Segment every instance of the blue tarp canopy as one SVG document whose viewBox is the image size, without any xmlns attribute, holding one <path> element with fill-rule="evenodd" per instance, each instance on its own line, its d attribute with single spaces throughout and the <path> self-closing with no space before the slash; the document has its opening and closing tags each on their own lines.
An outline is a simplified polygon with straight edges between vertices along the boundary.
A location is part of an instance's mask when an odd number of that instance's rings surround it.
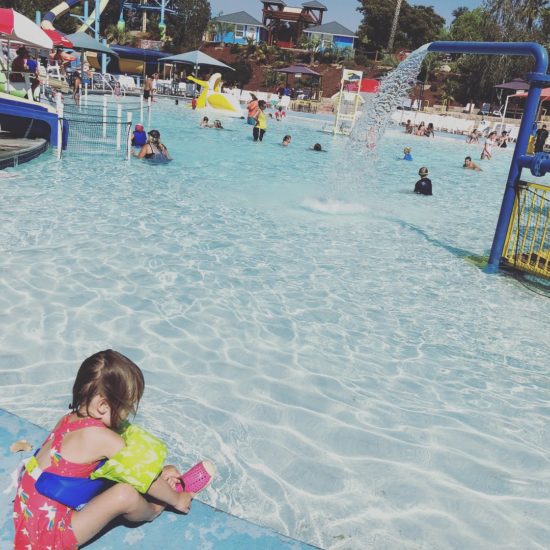
<svg viewBox="0 0 550 550">
<path fill-rule="evenodd" d="M 167 56 L 169 52 L 165 52 L 156 50 L 116 45 L 112 45 L 111 48 L 121 57 L 132 59 L 147 60 L 154 61 L 158 61 Z"/>
</svg>

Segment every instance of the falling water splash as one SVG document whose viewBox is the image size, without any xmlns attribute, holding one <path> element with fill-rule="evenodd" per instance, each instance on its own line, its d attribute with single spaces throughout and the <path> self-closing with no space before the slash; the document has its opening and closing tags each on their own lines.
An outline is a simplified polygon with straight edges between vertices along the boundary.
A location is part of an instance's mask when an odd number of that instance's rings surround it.
<svg viewBox="0 0 550 550">
<path fill-rule="evenodd" d="M 363 114 L 357 121 L 350 137 L 352 146 L 355 150 L 360 146 L 363 151 L 365 144 L 368 151 L 375 152 L 378 141 L 383 135 L 386 127 L 392 114 L 407 96 L 410 89 L 415 83 L 422 63 L 428 52 L 429 44 L 425 44 L 410 54 L 397 68 L 386 75 L 382 80 L 378 91 L 370 104 L 366 103 L 363 108 Z"/>
<path fill-rule="evenodd" d="M 358 156 L 365 160 L 365 152 L 371 161 L 375 158 L 377 143 L 383 135 L 392 114 L 407 96 L 410 89 L 415 83 L 423 61 L 428 52 L 429 43 L 413 52 L 391 72 L 382 79 L 379 90 L 375 96 L 366 100 L 363 106 L 363 114 L 357 121 L 350 137 L 351 154 L 343 154 L 332 166 L 331 173 L 327 178 L 327 188 L 323 197 L 306 198 L 301 207 L 314 211 L 330 214 L 366 214 L 368 210 L 365 193 L 367 181 L 377 181 L 375 174 L 376 167 L 372 162 L 364 179 L 359 179 L 347 169 L 350 162 L 355 163 Z"/>
</svg>

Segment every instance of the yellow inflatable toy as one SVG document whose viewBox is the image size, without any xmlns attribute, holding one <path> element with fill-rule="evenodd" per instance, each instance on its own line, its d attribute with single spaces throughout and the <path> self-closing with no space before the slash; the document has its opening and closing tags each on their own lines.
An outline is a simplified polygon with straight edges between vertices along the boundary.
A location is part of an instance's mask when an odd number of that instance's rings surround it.
<svg viewBox="0 0 550 550">
<path fill-rule="evenodd" d="M 207 82 L 191 76 L 186 77 L 191 81 L 201 86 L 200 96 L 197 99 L 197 109 L 208 109 L 221 114 L 238 117 L 242 117 L 243 115 L 238 99 L 232 95 L 226 94 L 221 92 L 221 86 L 222 82 L 220 73 L 214 73 Z"/>
</svg>

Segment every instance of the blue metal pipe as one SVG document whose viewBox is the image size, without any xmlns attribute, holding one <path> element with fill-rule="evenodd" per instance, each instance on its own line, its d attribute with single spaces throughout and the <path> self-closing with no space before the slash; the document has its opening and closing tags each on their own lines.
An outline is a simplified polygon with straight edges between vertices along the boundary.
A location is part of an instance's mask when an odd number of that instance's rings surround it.
<svg viewBox="0 0 550 550">
<path fill-rule="evenodd" d="M 529 55 L 535 58 L 535 66 L 534 71 L 538 73 L 546 73 L 548 65 L 548 55 L 546 49 L 539 44 L 534 42 L 463 42 L 437 41 L 429 44 L 428 51 L 449 53 L 453 53 L 487 55 L 520 55 L 525 56 Z"/>
<path fill-rule="evenodd" d="M 522 165 L 519 160 L 526 152 L 532 127 L 535 121 L 542 87 L 550 83 L 550 78 L 547 74 L 548 64 L 548 55 L 546 49 L 534 42 L 517 43 L 495 42 L 450 42 L 441 41 L 431 43 L 427 51 L 436 52 L 490 55 L 528 55 L 533 57 L 535 61 L 534 72 L 529 74 L 527 78 L 531 85 L 528 94 L 508 177 L 486 271 L 491 272 L 498 271 L 504 247 L 505 240 L 513 208 L 515 197 L 515 186 L 521 175 Z"/>
</svg>

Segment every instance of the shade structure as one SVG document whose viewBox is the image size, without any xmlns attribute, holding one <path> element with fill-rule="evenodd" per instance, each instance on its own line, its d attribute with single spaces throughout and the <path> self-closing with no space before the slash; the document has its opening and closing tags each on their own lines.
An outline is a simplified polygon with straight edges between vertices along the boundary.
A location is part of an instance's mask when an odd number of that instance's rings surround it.
<svg viewBox="0 0 550 550">
<path fill-rule="evenodd" d="M 316 76 L 320 77 L 322 75 L 304 65 L 296 64 L 298 65 L 293 65 L 288 67 L 279 69 L 275 69 L 275 72 L 279 72 L 289 74 L 299 74 L 312 76 Z"/>
<path fill-rule="evenodd" d="M 78 32 L 65 36 L 73 45 L 73 49 L 101 53 L 118 57 L 118 54 L 105 44 L 95 39 L 83 32 Z"/>
<path fill-rule="evenodd" d="M 74 47 L 73 43 L 68 39 L 66 35 L 54 29 L 43 29 L 46 34 L 50 37 L 52 41 L 54 46 L 59 47 L 65 48 L 69 49 Z"/>
<path fill-rule="evenodd" d="M 279 69 L 275 69 L 274 72 L 278 72 L 286 74 L 285 88 L 286 86 L 288 89 L 289 75 L 294 75 L 295 78 L 306 76 L 310 77 L 310 94 L 313 94 L 313 78 L 317 78 L 317 85 L 314 87 L 317 88 L 320 86 L 320 82 L 322 75 L 311 69 L 305 65 L 299 64 L 291 65 L 291 66 Z"/>
<path fill-rule="evenodd" d="M 196 67 L 205 65 L 230 69 L 231 70 L 235 70 L 235 69 L 216 59 L 198 50 L 196 50 L 162 58 L 161 57 L 160 61 L 176 63 L 185 63 L 194 65 Z"/>
<path fill-rule="evenodd" d="M 550 87 L 541 90 L 541 94 L 540 99 L 543 101 L 550 100 Z M 512 98 L 526 98 L 528 94 L 527 92 L 519 92 L 509 97 Z"/>
<path fill-rule="evenodd" d="M 48 49 L 53 48 L 53 43 L 51 39 L 41 28 L 28 18 L 12 9 L 4 8 L 0 8 L 0 38 L 33 47 Z"/>
<path fill-rule="evenodd" d="M 493 87 L 495 88 L 518 91 L 529 90 L 531 84 L 521 79 L 513 79 L 511 81 L 496 85 Z"/>
</svg>

